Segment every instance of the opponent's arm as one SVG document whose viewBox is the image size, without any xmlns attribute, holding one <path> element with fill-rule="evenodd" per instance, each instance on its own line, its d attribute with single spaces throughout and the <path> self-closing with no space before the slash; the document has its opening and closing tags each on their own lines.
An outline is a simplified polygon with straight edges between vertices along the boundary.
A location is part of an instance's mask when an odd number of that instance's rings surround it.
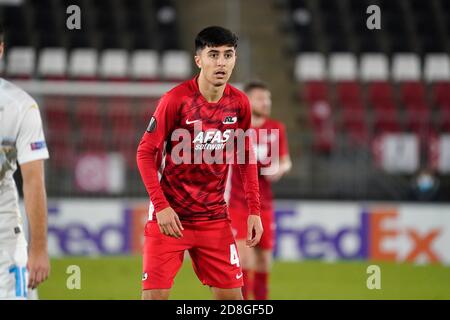
<svg viewBox="0 0 450 320">
<path fill-rule="evenodd" d="M 28 218 L 30 233 L 30 241 L 28 263 L 27 267 L 29 272 L 29 283 L 28 287 L 33 289 L 48 278 L 50 271 L 50 264 L 48 255 L 47 240 L 47 208 L 43 160 L 37 160 L 22 164 L 21 169 L 23 180 L 23 188 L 25 208 Z"/>
</svg>

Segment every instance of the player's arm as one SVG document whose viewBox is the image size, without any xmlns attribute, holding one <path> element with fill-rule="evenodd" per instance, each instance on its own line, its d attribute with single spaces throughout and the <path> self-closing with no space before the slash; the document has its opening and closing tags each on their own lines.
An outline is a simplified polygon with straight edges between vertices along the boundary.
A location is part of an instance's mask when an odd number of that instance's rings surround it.
<svg viewBox="0 0 450 320">
<path fill-rule="evenodd" d="M 143 181 L 152 203 L 155 209 L 158 225 L 160 230 L 163 234 L 177 238 L 181 237 L 183 228 L 178 216 L 170 206 L 161 188 L 158 176 L 157 154 L 163 151 L 164 143 L 174 128 L 176 121 L 176 105 L 172 102 L 169 93 L 162 97 L 154 114 L 151 119 L 147 129 L 140 142 L 137 152 L 137 163 Z"/>
<path fill-rule="evenodd" d="M 248 135 L 245 139 L 245 145 L 244 150 L 246 160 L 243 164 L 239 163 L 239 169 L 242 179 L 246 200 L 250 211 L 247 223 L 247 240 L 246 242 L 247 246 L 252 247 L 256 246 L 260 241 L 263 231 L 262 223 L 260 217 L 260 209 L 259 190 L 258 173 L 257 169 L 256 158 L 250 137 Z M 240 128 L 246 131 L 250 128 L 251 119 L 250 106 L 247 98 L 244 96 L 244 103 L 241 112 Z M 239 149 L 238 153 L 242 151 Z"/>
<path fill-rule="evenodd" d="M 50 268 L 47 245 L 47 209 L 43 160 L 49 157 L 44 137 L 39 110 L 34 101 L 30 101 L 30 106 L 26 112 L 20 124 L 17 141 L 18 161 L 21 169 L 23 181 L 23 188 L 25 208 L 28 219 L 30 239 L 27 268 L 29 273 L 29 288 L 35 288 L 49 276 Z"/>
<path fill-rule="evenodd" d="M 47 209 L 46 194 L 44 178 L 44 169 L 43 160 L 37 160 L 21 164 L 21 170 L 23 181 L 23 189 L 25 208 L 28 218 L 30 233 L 30 242 L 28 263 L 29 279 L 29 288 L 36 288 L 42 282 L 48 278 L 50 270 L 50 265 L 48 256 L 47 239 Z"/>
<path fill-rule="evenodd" d="M 279 137 L 278 141 L 279 145 L 279 158 L 278 171 L 274 174 L 265 176 L 269 181 L 276 182 L 288 172 L 292 169 L 292 162 L 289 153 L 287 139 L 286 131 L 284 126 L 280 124 L 279 133 Z"/>
</svg>

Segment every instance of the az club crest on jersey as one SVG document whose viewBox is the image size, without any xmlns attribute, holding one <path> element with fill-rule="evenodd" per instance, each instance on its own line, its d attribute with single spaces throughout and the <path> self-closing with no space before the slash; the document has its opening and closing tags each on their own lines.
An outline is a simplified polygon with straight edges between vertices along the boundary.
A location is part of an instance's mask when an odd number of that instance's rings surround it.
<svg viewBox="0 0 450 320">
<path fill-rule="evenodd" d="M 226 116 L 223 121 L 223 124 L 233 124 L 237 122 L 237 117 L 230 116 Z"/>
</svg>

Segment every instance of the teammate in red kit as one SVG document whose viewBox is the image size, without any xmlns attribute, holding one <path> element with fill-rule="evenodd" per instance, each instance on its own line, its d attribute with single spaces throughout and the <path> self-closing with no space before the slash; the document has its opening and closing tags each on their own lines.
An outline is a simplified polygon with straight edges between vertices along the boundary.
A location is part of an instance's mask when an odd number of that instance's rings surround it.
<svg viewBox="0 0 450 320">
<path fill-rule="evenodd" d="M 258 300 L 266 300 L 268 296 L 268 281 L 272 258 L 272 251 L 274 243 L 273 198 L 271 187 L 271 182 L 278 181 L 291 167 L 285 130 L 284 126 L 279 122 L 269 118 L 271 107 L 271 95 L 267 86 L 260 82 L 248 83 L 244 89 L 250 101 L 252 112 L 252 127 L 256 132 L 257 143 L 256 150 L 258 161 L 260 198 L 261 204 L 261 217 L 264 230 L 260 243 L 254 249 L 244 245 L 247 231 L 242 226 L 248 211 L 248 207 L 243 196 L 243 182 L 234 165 L 230 175 L 229 186 L 229 210 L 241 260 L 244 282 L 243 293 L 244 299 L 248 299 L 251 295 Z M 266 176 L 263 171 L 270 165 L 277 169 Z"/>
<path fill-rule="evenodd" d="M 168 299 L 173 280 L 182 264 L 185 250 L 189 251 L 195 272 L 203 284 L 210 286 L 215 299 L 242 299 L 243 275 L 229 217 L 224 195 L 229 166 L 226 162 L 216 162 L 198 161 L 197 155 L 221 154 L 225 144 L 237 138 L 233 133 L 249 129 L 251 121 L 251 109 L 246 95 L 227 83 L 232 73 L 236 59 L 237 37 L 229 30 L 216 26 L 203 29 L 195 39 L 196 52 L 195 61 L 200 70 L 198 76 L 177 86 L 162 96 L 137 150 L 137 161 L 141 176 L 150 197 L 149 219 L 145 227 L 145 236 L 143 254 L 143 299 Z M 250 139 L 245 139 L 245 149 L 235 148 L 234 155 L 243 153 L 248 161 L 237 165 L 244 179 L 244 191 L 250 211 L 245 222 L 248 234 L 246 244 L 251 247 L 257 245 L 263 232 L 260 216 L 259 192 L 256 161 L 251 161 L 253 152 Z M 182 141 L 186 134 L 190 139 Z"/>
</svg>

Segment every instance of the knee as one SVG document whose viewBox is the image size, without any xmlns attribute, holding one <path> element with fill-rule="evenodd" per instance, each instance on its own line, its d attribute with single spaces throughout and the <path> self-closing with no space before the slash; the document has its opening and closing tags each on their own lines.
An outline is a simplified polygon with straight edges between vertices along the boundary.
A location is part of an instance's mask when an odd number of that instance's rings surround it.
<svg viewBox="0 0 450 320">
<path fill-rule="evenodd" d="M 231 289 L 220 289 L 214 288 L 213 291 L 215 300 L 243 300 L 242 294 L 241 292 L 241 288 Z"/>
<path fill-rule="evenodd" d="M 168 300 L 169 296 L 169 291 L 167 290 L 162 290 L 154 289 L 152 290 L 143 290 L 142 293 L 142 300 Z"/>
<path fill-rule="evenodd" d="M 260 255 L 262 256 L 258 256 L 256 265 L 255 269 L 259 272 L 269 272 L 271 268 L 272 260 L 270 256 L 266 255 Z"/>
<path fill-rule="evenodd" d="M 249 270 L 249 269 L 253 269 L 254 265 L 254 264 L 250 256 L 243 254 L 245 255 L 241 255 L 240 260 L 242 269 Z"/>
</svg>

